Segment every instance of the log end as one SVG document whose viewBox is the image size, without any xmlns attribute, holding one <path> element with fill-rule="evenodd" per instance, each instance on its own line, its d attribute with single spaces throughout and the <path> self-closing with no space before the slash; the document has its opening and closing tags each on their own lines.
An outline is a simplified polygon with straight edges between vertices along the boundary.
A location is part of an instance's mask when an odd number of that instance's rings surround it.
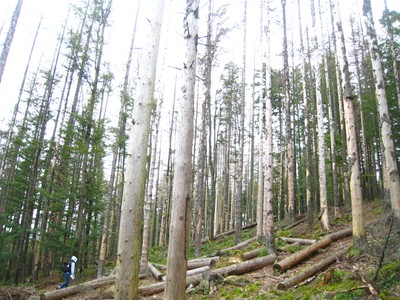
<svg viewBox="0 0 400 300">
<path fill-rule="evenodd" d="M 279 286 L 277 286 L 279 290 L 285 290 L 286 288 L 285 284 L 282 282 L 277 285 Z"/>
<path fill-rule="evenodd" d="M 209 265 L 210 269 L 211 269 L 215 268 L 216 264 L 216 260 L 215 259 L 211 259 Z"/>
<path fill-rule="evenodd" d="M 281 271 L 283 270 L 280 264 L 279 263 L 275 263 L 274 265 L 273 263 L 273 269 L 279 272 L 283 272 Z"/>
</svg>

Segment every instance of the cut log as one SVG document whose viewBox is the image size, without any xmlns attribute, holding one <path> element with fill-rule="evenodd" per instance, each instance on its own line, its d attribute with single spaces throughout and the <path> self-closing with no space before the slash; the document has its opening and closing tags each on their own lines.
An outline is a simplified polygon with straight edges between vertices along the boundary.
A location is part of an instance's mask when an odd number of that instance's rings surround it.
<svg viewBox="0 0 400 300">
<path fill-rule="evenodd" d="M 200 258 L 193 259 L 188 261 L 187 266 L 187 270 L 195 269 L 201 267 L 208 265 L 211 268 L 215 267 L 217 261 L 219 261 L 219 256 L 214 256 L 210 257 Z M 158 269 L 164 271 L 166 270 L 166 266 L 165 265 L 157 264 L 152 264 Z"/>
<path fill-rule="evenodd" d="M 293 286 L 297 283 L 305 280 L 320 271 L 328 266 L 338 260 L 338 258 L 344 254 L 348 251 L 348 249 L 344 249 L 326 258 L 316 264 L 313 265 L 307 269 L 299 273 L 294 276 L 289 278 L 278 284 L 278 289 L 283 290 Z"/>
<path fill-rule="evenodd" d="M 224 236 L 229 235 L 235 233 L 235 229 L 227 231 L 226 232 L 214 235 L 214 240 L 215 240 Z M 252 228 L 258 225 L 256 224 L 258 223 L 253 223 L 242 227 L 241 230 L 251 229 Z"/>
<path fill-rule="evenodd" d="M 297 238 L 283 237 L 279 237 L 278 239 L 285 242 L 290 243 L 296 243 L 296 242 L 303 245 L 310 245 L 315 243 L 317 241 L 313 239 L 303 239 Z"/>
<path fill-rule="evenodd" d="M 291 247 L 300 246 L 300 243 L 296 242 L 295 243 L 289 244 L 286 245 L 277 249 L 278 254 L 279 253 L 283 253 L 286 252 L 287 249 Z"/>
<path fill-rule="evenodd" d="M 41 299 L 51 300 L 60 299 L 79 293 L 86 289 L 95 289 L 104 286 L 112 284 L 114 284 L 116 276 L 112 275 L 113 276 L 108 276 L 97 279 L 77 285 L 70 286 L 66 288 L 47 292 L 41 295 Z"/>
<path fill-rule="evenodd" d="M 270 255 L 250 260 L 242 263 L 221 268 L 210 271 L 211 277 L 220 276 L 239 275 L 251 272 L 262 268 L 268 265 L 272 265 L 276 258 L 275 253 Z M 145 296 L 150 296 L 159 293 L 163 292 L 165 287 L 165 282 L 144 286 L 139 287 L 139 291 L 140 295 Z M 204 273 L 197 275 L 187 277 L 186 282 L 186 286 L 192 285 L 194 286 L 198 285 L 201 281 Z"/>
<path fill-rule="evenodd" d="M 203 258 L 202 258 L 190 260 L 187 263 L 187 270 L 195 269 L 206 266 L 209 266 L 211 269 L 215 267 L 216 263 L 219 259 L 219 256 L 213 256 L 215 257 Z"/>
<path fill-rule="evenodd" d="M 260 247 L 251 251 L 246 252 L 241 254 L 241 259 L 244 261 L 252 259 L 259 256 L 260 251 L 265 247 Z"/>
<path fill-rule="evenodd" d="M 299 263 L 316 252 L 320 249 L 325 247 L 331 243 L 337 240 L 352 235 L 352 229 L 346 229 L 341 231 L 330 234 L 324 237 L 320 240 L 313 244 L 306 247 L 300 251 L 293 254 L 287 257 L 281 261 L 274 264 L 273 268 L 279 272 L 282 272 Z"/>
<path fill-rule="evenodd" d="M 308 218 L 304 217 L 293 223 L 288 225 L 289 226 L 284 227 L 283 230 L 288 230 L 297 226 L 303 222 Z"/>
<path fill-rule="evenodd" d="M 166 265 L 159 264 L 153 263 L 154 266 L 158 269 L 162 271 L 165 271 L 167 269 Z"/>
<path fill-rule="evenodd" d="M 163 276 L 162 274 L 152 263 L 148 262 L 148 268 L 157 281 L 159 281 L 163 280 Z"/>
<path fill-rule="evenodd" d="M 270 255 L 250 260 L 242 263 L 221 268 L 210 271 L 213 274 L 222 276 L 239 275 L 254 271 L 269 265 L 273 264 L 276 258 L 275 253 Z M 78 293 L 88 288 L 93 289 L 112 284 L 114 284 L 116 277 L 115 275 L 105 277 L 88 282 L 62 289 L 45 293 L 41 295 L 41 299 L 52 300 L 61 299 Z M 139 287 L 139 294 L 143 296 L 148 296 L 163 292 L 165 288 L 165 281 L 150 285 Z M 195 286 L 199 284 L 202 278 L 202 273 L 197 275 L 189 276 L 186 280 L 186 286 L 192 285 Z"/>
<path fill-rule="evenodd" d="M 207 271 L 211 270 L 210 266 L 204 266 L 202 267 L 190 270 L 187 271 L 186 274 L 187 277 L 203 273 Z M 166 276 L 163 276 L 162 279 L 164 281 L 166 280 Z"/>
<path fill-rule="evenodd" d="M 256 241 L 256 237 L 253 237 L 236 245 L 232 247 L 226 248 L 218 251 L 214 254 L 211 256 L 218 256 L 222 255 L 227 254 L 231 251 L 240 249 L 244 248 L 253 242 Z"/>
</svg>

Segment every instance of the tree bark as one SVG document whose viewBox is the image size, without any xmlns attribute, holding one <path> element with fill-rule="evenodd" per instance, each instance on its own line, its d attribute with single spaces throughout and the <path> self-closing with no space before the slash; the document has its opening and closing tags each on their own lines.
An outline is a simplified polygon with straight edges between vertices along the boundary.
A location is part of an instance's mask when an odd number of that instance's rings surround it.
<svg viewBox="0 0 400 300">
<path fill-rule="evenodd" d="M 325 230 L 329 230 L 329 216 L 327 194 L 326 174 L 325 147 L 324 115 L 323 109 L 322 88 L 322 79 L 321 64 L 323 61 L 323 44 L 324 42 L 322 32 L 322 22 L 315 22 L 315 9 L 312 13 L 314 21 L 313 24 L 313 29 L 315 32 L 314 40 L 315 54 L 313 54 L 313 71 L 315 75 L 316 102 L 317 106 L 317 116 L 318 138 L 318 156 L 319 178 L 319 189 L 321 221 L 321 228 Z M 321 14 L 319 8 L 319 15 Z"/>
<path fill-rule="evenodd" d="M 266 133 L 265 137 L 266 147 L 264 155 L 265 155 L 264 187 L 263 200 L 263 221 L 262 239 L 269 252 L 275 252 L 274 220 L 274 197 L 273 186 L 274 182 L 273 153 L 273 116 L 272 93 L 272 83 L 271 76 L 272 78 L 271 55 L 271 47 L 270 43 L 271 39 L 270 34 L 270 3 L 268 2 L 265 13 L 266 17 L 266 21 L 264 33 L 266 38 L 265 67 L 265 127 Z M 289 105 L 289 98 L 288 101 L 287 105 Z"/>
<path fill-rule="evenodd" d="M 347 140 L 348 157 L 347 161 L 350 172 L 350 186 L 352 213 L 353 243 L 355 247 L 362 251 L 365 251 L 367 244 L 366 234 L 364 224 L 363 216 L 362 197 L 360 177 L 360 164 L 358 155 L 358 151 L 355 114 L 354 111 L 352 90 L 350 80 L 349 64 L 347 58 L 345 42 L 343 30 L 340 13 L 339 1 L 335 0 L 335 23 L 337 35 L 337 49 L 340 49 L 338 54 L 340 69 L 342 73 L 342 91 L 344 107 L 344 112 L 346 128 Z"/>
<path fill-rule="evenodd" d="M 282 9 L 283 15 L 283 55 L 284 61 L 283 65 L 284 79 L 284 88 L 285 98 L 284 102 L 285 116 L 285 139 L 286 147 L 287 169 L 287 189 L 288 193 L 287 196 L 288 218 L 289 222 L 293 222 L 295 217 L 295 210 L 294 173 L 293 146 L 292 130 L 291 111 L 291 105 L 290 82 L 288 55 L 288 46 L 286 16 L 286 0 L 281 0 Z"/>
<path fill-rule="evenodd" d="M 281 261 L 274 264 L 273 267 L 276 271 L 281 272 L 285 271 L 291 267 L 301 262 L 316 252 L 320 249 L 325 247 L 331 243 L 342 238 L 352 235 L 352 229 L 346 229 L 341 231 L 330 234 L 324 237 L 320 240 L 313 244 L 306 247 L 302 250 L 291 255 L 287 257 Z"/>
<path fill-rule="evenodd" d="M 116 299 L 139 299 L 138 288 L 140 265 L 140 261 L 142 242 L 142 227 L 145 190 L 148 142 L 149 138 L 151 113 L 154 106 L 154 101 L 153 97 L 155 84 L 158 50 L 160 38 L 164 1 L 150 1 L 140 2 L 145 5 L 144 9 L 141 14 L 141 18 L 140 29 L 149 33 L 147 38 L 143 47 L 141 58 L 142 62 L 139 67 L 139 77 L 141 81 L 137 91 L 137 102 L 134 107 L 133 120 L 129 150 L 131 155 L 128 157 L 126 173 L 126 182 L 124 186 L 124 192 L 121 210 L 121 222 L 118 246 L 116 291 L 115 294 Z"/>
<path fill-rule="evenodd" d="M 199 0 L 194 0 L 186 3 L 184 22 L 185 55 L 183 63 L 181 94 L 178 98 L 178 121 L 177 132 L 175 170 L 173 182 L 173 193 L 171 219 L 167 261 L 167 269 L 165 299 L 174 300 L 183 300 L 185 297 L 185 281 L 187 261 L 187 253 L 190 225 L 190 212 L 191 190 L 192 168 L 193 123 L 193 116 L 195 89 L 195 83 L 197 52 L 198 34 Z"/>
<path fill-rule="evenodd" d="M 125 70 L 124 85 L 120 97 L 120 108 L 118 120 L 118 126 L 113 149 L 113 154 L 111 164 L 110 177 L 108 185 L 107 200 L 104 215 L 104 220 L 102 232 L 102 236 L 100 246 L 100 251 L 98 265 L 97 277 L 100 278 L 104 275 L 104 264 L 107 252 L 107 242 L 109 229 L 111 208 L 112 201 L 114 193 L 114 188 L 116 185 L 115 179 L 118 156 L 120 149 L 121 142 L 126 134 L 125 129 L 126 115 L 126 110 L 129 80 L 129 75 L 132 58 L 134 42 L 136 33 L 136 27 L 139 13 L 140 1 L 139 1 L 131 43 Z"/>
</svg>

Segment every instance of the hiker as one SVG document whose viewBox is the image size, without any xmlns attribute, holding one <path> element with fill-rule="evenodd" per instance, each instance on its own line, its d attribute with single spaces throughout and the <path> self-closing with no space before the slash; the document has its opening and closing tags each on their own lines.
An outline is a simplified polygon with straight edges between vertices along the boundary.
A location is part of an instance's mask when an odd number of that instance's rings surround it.
<svg viewBox="0 0 400 300">
<path fill-rule="evenodd" d="M 75 276 L 75 268 L 77 260 L 77 258 L 76 256 L 72 256 L 69 262 L 64 262 L 61 268 L 65 281 L 63 284 L 58 285 L 57 289 L 60 289 L 68 287 L 70 280 L 74 280 Z"/>
</svg>

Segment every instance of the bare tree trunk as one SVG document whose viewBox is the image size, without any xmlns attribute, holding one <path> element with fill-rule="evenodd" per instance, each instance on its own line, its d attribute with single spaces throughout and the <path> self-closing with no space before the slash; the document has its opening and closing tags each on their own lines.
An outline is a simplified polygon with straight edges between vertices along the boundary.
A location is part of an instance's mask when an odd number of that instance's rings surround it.
<svg viewBox="0 0 400 300">
<path fill-rule="evenodd" d="M 4 42 L 2 51 L 0 55 L 0 83 L 1 83 L 7 59 L 11 46 L 14 35 L 19 17 L 22 8 L 23 2 L 23 0 L 18 0 L 18 2 L 11 20 L 11 22 L 8 33 L 7 34 L 5 42 Z"/>
<path fill-rule="evenodd" d="M 118 125 L 113 151 L 113 155 L 111 163 L 110 177 L 107 196 L 107 201 L 104 213 L 104 221 L 101 241 L 100 248 L 100 253 L 99 257 L 98 266 L 97 277 L 100 278 L 104 273 L 104 263 L 106 258 L 107 250 L 107 242 L 109 229 L 110 219 L 111 206 L 113 198 L 114 192 L 114 188 L 116 184 L 115 179 L 118 155 L 120 149 L 121 141 L 125 134 L 125 128 L 126 116 L 125 118 L 126 110 L 126 101 L 128 92 L 129 76 L 131 62 L 132 58 L 134 41 L 135 40 L 136 28 L 139 13 L 140 1 L 139 1 L 131 43 L 127 61 L 125 71 L 124 83 L 123 88 L 121 92 L 120 99 L 120 109 L 119 114 Z"/>
<path fill-rule="evenodd" d="M 190 225 L 190 213 L 192 161 L 193 127 L 193 113 L 195 90 L 195 83 L 197 52 L 199 0 L 187 2 L 184 20 L 185 56 L 183 62 L 181 95 L 178 99 L 178 117 L 177 136 L 176 163 L 173 185 L 173 192 L 172 209 L 167 261 L 167 273 L 166 282 L 165 299 L 172 300 L 181 300 L 185 299 L 186 272 L 187 262 L 187 253 Z"/>
<path fill-rule="evenodd" d="M 364 179 L 366 182 L 366 191 L 365 189 L 366 198 L 371 200 L 374 199 L 374 193 L 373 188 L 375 180 L 375 173 L 371 167 L 369 147 L 367 140 L 365 120 L 364 107 L 364 101 L 362 97 L 363 91 L 361 82 L 362 80 L 361 69 L 360 64 L 359 51 L 361 51 L 361 62 L 365 61 L 364 52 L 362 51 L 362 47 L 360 38 L 359 29 L 357 34 L 354 25 L 354 21 L 352 18 L 351 21 L 352 39 L 355 68 L 357 78 L 358 100 L 360 118 L 361 130 L 361 147 L 362 153 L 359 155 L 363 155 L 363 159 L 359 159 L 364 163 L 364 172 L 369 175 Z"/>
<path fill-rule="evenodd" d="M 246 79 L 246 66 L 247 26 L 247 0 L 244 0 L 244 9 L 243 24 L 244 28 L 243 39 L 243 52 L 242 61 L 243 59 L 242 71 L 241 94 L 239 108 L 240 111 L 239 116 L 239 155 L 237 163 L 236 182 L 236 206 L 235 213 L 236 211 L 235 224 L 235 242 L 236 244 L 240 243 L 241 239 L 242 213 L 242 204 L 243 182 L 243 171 L 244 149 L 245 130 L 244 121 L 245 117 Z"/>
<path fill-rule="evenodd" d="M 207 147 L 207 131 L 208 111 L 209 113 L 208 105 L 210 104 L 211 94 L 211 76 L 213 56 L 212 41 L 212 1 L 209 1 L 208 6 L 207 35 L 207 47 L 203 75 L 205 82 L 205 99 L 203 100 L 201 112 L 201 124 L 199 152 L 197 167 L 198 172 L 197 176 L 196 191 L 196 197 L 194 211 L 194 216 L 195 220 L 194 225 L 195 255 L 200 257 L 200 252 L 202 236 L 203 210 L 205 194 L 204 182 L 206 175 Z M 205 223 L 207 222 L 207 218 L 204 219 Z"/>
<path fill-rule="evenodd" d="M 321 64 L 323 61 L 323 45 L 324 41 L 322 37 L 322 22 L 316 23 L 315 10 L 311 12 L 314 20 L 313 25 L 315 32 L 314 43 L 316 54 L 313 55 L 314 59 L 313 65 L 313 69 L 315 76 L 316 99 L 317 107 L 318 147 L 319 184 L 320 200 L 321 229 L 329 230 L 329 215 L 327 197 L 326 172 L 325 151 L 325 140 L 323 108 L 322 89 L 322 83 Z M 319 15 L 321 14 L 319 5 Z"/>
<path fill-rule="evenodd" d="M 269 253 L 275 253 L 274 223 L 273 190 L 274 177 L 273 179 L 273 118 L 272 93 L 271 70 L 270 35 L 270 1 L 268 0 L 265 10 L 266 22 L 264 32 L 266 41 L 265 81 L 265 123 L 266 137 L 265 141 L 266 147 L 264 155 L 265 155 L 265 174 L 263 205 L 263 221 L 262 219 L 263 227 L 262 236 Z"/>
<path fill-rule="evenodd" d="M 392 132 L 386 94 L 385 85 L 377 38 L 372 13 L 371 0 L 363 0 L 363 12 L 365 25 L 367 30 L 367 34 L 369 41 L 369 45 L 373 72 L 374 72 L 376 99 L 377 99 L 381 132 L 380 130 L 382 145 L 383 143 L 382 151 L 383 165 L 385 166 L 383 170 L 388 179 L 388 186 L 384 187 L 389 191 L 390 195 L 391 206 L 394 211 L 396 217 L 400 219 L 400 181 L 397 164 L 396 153 L 392 137 Z"/>
<path fill-rule="evenodd" d="M 362 196 L 361 191 L 359 162 L 357 145 L 357 141 L 355 115 L 353 107 L 353 98 L 351 90 L 350 76 L 345 44 L 344 34 L 340 14 L 339 0 L 335 0 L 335 27 L 337 34 L 337 49 L 341 49 L 338 54 L 340 69 L 342 73 L 342 78 L 343 98 L 347 137 L 348 161 L 350 169 L 350 188 L 352 208 L 353 245 L 362 251 L 366 250 L 367 244 L 366 235 L 363 218 Z"/>
<path fill-rule="evenodd" d="M 284 63 L 283 67 L 284 77 L 285 101 L 284 108 L 285 106 L 285 122 L 286 120 L 285 129 L 286 134 L 285 138 L 287 150 L 286 154 L 287 158 L 287 174 L 288 198 L 287 202 L 288 206 L 288 219 L 291 224 L 294 220 L 295 216 L 295 196 L 294 187 L 295 183 L 294 172 L 293 149 L 292 126 L 291 117 L 291 107 L 290 80 L 289 72 L 288 53 L 288 46 L 286 16 L 286 0 L 281 0 L 282 9 L 283 13 L 283 51 Z"/>
<path fill-rule="evenodd" d="M 300 41 L 300 45 L 302 62 L 302 66 L 301 70 L 302 74 L 302 89 L 303 93 L 304 113 L 304 136 L 305 156 L 306 164 L 305 168 L 306 190 L 307 219 L 308 227 L 311 228 L 313 223 L 312 191 L 311 188 L 311 164 L 310 160 L 311 150 L 310 142 L 309 123 L 308 93 L 307 92 L 307 59 L 304 46 L 303 37 L 303 32 L 301 15 L 301 9 L 300 0 L 297 0 Z"/>
<path fill-rule="evenodd" d="M 149 138 L 151 113 L 154 106 L 154 92 L 158 52 L 161 29 L 164 1 L 149 1 L 141 2 L 143 9 L 140 15 L 140 29 L 148 33 L 141 55 L 141 63 L 139 67 L 139 77 L 141 81 L 137 91 L 137 102 L 134 107 L 133 118 L 129 151 L 132 154 L 128 157 L 126 174 L 127 174 L 121 211 L 121 222 L 118 247 L 116 290 L 115 295 L 116 299 L 139 299 L 138 291 L 138 287 L 142 241 L 142 227 L 145 190 L 148 142 Z"/>
<path fill-rule="evenodd" d="M 258 127 L 259 133 L 258 156 L 258 181 L 257 204 L 257 217 L 257 228 L 256 235 L 257 239 L 262 239 L 263 235 L 263 220 L 264 188 L 264 150 L 264 144 L 265 140 L 264 135 L 264 104 L 265 100 L 260 96 L 259 104 Z M 261 50 L 262 52 L 260 56 L 263 57 L 264 53 L 264 48 L 267 43 L 264 38 L 264 23 L 263 19 L 265 6 L 265 1 L 263 0 L 260 3 L 260 30 Z"/>
</svg>

